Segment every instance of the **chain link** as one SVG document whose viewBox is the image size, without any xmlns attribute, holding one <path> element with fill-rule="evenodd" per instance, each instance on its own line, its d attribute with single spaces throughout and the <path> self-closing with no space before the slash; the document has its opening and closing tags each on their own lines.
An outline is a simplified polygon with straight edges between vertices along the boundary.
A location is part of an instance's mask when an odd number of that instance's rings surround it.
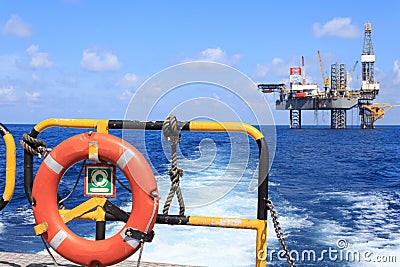
<svg viewBox="0 0 400 267">
<path fill-rule="evenodd" d="M 285 256 L 287 260 L 288 266 L 292 267 L 296 267 L 294 260 L 293 260 L 287 247 L 285 242 L 284 235 L 281 228 L 275 208 L 272 201 L 269 199 L 267 200 L 266 201 L 266 205 L 270 212 L 276 235 L 281 246 L 281 247 L 285 253 Z"/>
</svg>

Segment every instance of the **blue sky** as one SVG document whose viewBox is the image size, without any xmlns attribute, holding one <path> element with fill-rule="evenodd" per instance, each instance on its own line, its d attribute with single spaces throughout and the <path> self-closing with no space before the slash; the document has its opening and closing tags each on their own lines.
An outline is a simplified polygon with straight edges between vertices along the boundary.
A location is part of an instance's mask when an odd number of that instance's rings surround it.
<svg viewBox="0 0 400 267">
<path fill-rule="evenodd" d="M 210 60 L 226 64 L 239 70 L 256 82 L 280 82 L 288 79 L 289 67 L 301 64 L 301 56 L 305 57 L 306 70 L 308 79 L 322 84 L 316 50 L 320 50 L 325 70 L 334 62 L 346 63 L 349 70 L 360 57 L 363 43 L 364 23 L 371 21 L 373 29 L 373 40 L 376 57 L 376 80 L 381 82 L 381 92 L 377 101 L 388 101 L 393 104 L 400 104 L 400 56 L 398 42 L 400 3 L 396 1 L 329 1 L 244 1 L 238 2 L 216 1 L 121 1 L 117 2 L 68 0 L 62 1 L 0 1 L 0 117 L 2 123 L 36 123 L 48 117 L 122 119 L 132 96 L 142 83 L 157 72 L 176 64 L 193 60 Z M 400 107 L 389 111 L 378 124 L 399 124 Z M 288 124 L 288 111 L 273 111 L 276 124 Z M 352 86 L 356 89 L 360 87 L 361 65 L 359 64 L 353 75 Z M 314 112 L 304 112 L 304 122 L 314 124 Z M 209 87 L 204 93 L 207 97 L 216 96 Z M 156 119 L 162 119 L 171 111 L 166 109 Z M 179 95 L 181 102 L 193 95 Z M 271 95 L 266 98 L 273 105 L 275 97 Z M 323 114 L 319 114 L 319 123 L 324 123 Z M 218 99 L 225 99 L 218 90 Z M 352 113 L 356 121 L 356 110 Z"/>
</svg>

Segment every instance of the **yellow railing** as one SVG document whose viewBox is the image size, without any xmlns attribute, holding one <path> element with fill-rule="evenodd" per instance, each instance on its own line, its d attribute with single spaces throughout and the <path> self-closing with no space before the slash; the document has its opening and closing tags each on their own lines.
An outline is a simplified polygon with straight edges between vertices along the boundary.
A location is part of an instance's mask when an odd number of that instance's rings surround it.
<svg viewBox="0 0 400 267">
<path fill-rule="evenodd" d="M 268 150 L 266 142 L 261 132 L 254 127 L 248 124 L 236 122 L 194 122 L 178 122 L 178 127 L 183 131 L 226 132 L 242 132 L 251 136 L 257 143 L 260 151 L 259 168 L 259 175 L 257 219 L 230 218 L 218 217 L 196 216 L 164 215 L 160 213 L 157 217 L 157 223 L 174 225 L 183 225 L 200 226 L 256 230 L 256 266 L 261 267 L 266 266 L 267 221 L 267 208 L 265 203 L 268 198 Z M 99 132 L 107 133 L 111 129 L 123 129 L 162 130 L 163 121 L 148 121 L 108 120 L 72 119 L 57 119 L 51 118 L 38 123 L 31 131 L 30 136 L 35 138 L 44 130 L 51 127 L 72 128 L 84 128 L 95 129 Z M 97 211 L 104 207 L 96 202 L 103 203 L 95 200 L 95 205 L 99 209 L 91 211 L 94 207 L 91 202 L 71 210 L 60 210 L 60 215 L 64 218 L 66 222 L 72 219 L 83 219 L 100 221 L 109 220 L 119 220 L 103 211 Z M 33 204 L 32 194 L 33 174 L 33 161 L 32 157 L 29 153 L 25 152 L 24 159 L 24 170 L 25 190 L 28 200 Z M 45 230 L 45 225 L 38 225 L 37 227 L 39 232 Z"/>
</svg>

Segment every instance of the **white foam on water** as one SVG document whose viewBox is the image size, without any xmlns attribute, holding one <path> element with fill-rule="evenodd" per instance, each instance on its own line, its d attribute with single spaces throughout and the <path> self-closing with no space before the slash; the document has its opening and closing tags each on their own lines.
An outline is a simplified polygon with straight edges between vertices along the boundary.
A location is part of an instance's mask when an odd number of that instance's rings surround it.
<svg viewBox="0 0 400 267">
<path fill-rule="evenodd" d="M 339 220 L 335 221 L 324 220 L 320 222 L 318 231 L 325 237 L 326 245 L 338 250 L 337 243 L 340 239 L 347 241 L 347 247 L 342 251 L 361 253 L 362 256 L 366 252 L 368 257 L 361 257 L 360 261 L 356 260 L 350 260 L 347 264 L 351 266 L 397 266 L 400 261 L 400 233 L 399 218 L 390 214 L 389 203 L 399 203 L 400 200 L 396 196 L 396 191 L 389 194 L 378 194 L 351 192 L 334 192 L 327 194 L 327 197 L 341 198 L 351 205 L 339 207 L 337 211 L 343 213 L 347 221 L 350 218 L 354 223 L 354 227 L 346 226 Z M 393 256 L 398 264 L 391 262 L 382 262 L 382 260 L 394 260 L 392 259 L 384 258 L 388 256 Z"/>
<path fill-rule="evenodd" d="M 255 262 L 255 252 L 256 230 L 250 230 L 228 229 L 206 227 L 162 225 L 156 224 L 154 228 L 155 234 L 154 240 L 145 246 L 142 258 L 143 261 L 210 266 L 254 266 Z M 222 198 L 207 205 L 187 209 L 185 214 L 195 216 L 211 216 L 231 218 L 256 218 L 257 212 L 257 193 L 239 189 L 247 188 L 245 185 L 241 188 L 237 188 Z M 286 215 L 286 211 L 282 211 L 281 224 L 284 229 L 293 229 L 297 227 L 308 227 L 313 224 L 304 216 L 292 214 L 300 210 L 286 203 L 285 206 L 290 212 Z M 107 223 L 106 237 L 112 236 L 122 228 L 125 223 L 119 222 Z M 279 247 L 272 224 L 268 222 L 268 241 Z M 172 214 L 177 214 L 178 210 L 175 196 L 174 201 L 169 213 Z M 208 198 L 213 198 L 213 190 L 209 190 L 206 195 L 201 197 Z M 121 208 L 124 210 L 131 210 L 131 203 L 128 203 Z M 185 191 L 183 191 L 185 199 L 200 197 L 196 195 L 185 195 Z M 138 256 L 138 252 L 130 258 L 135 261 Z M 160 214 L 164 203 L 160 203 L 159 212 Z M 85 236 L 85 238 L 92 239 L 95 236 Z"/>
<path fill-rule="evenodd" d="M 280 186 L 280 183 L 276 182 L 268 181 L 269 188 L 270 187 L 276 187 Z"/>
<path fill-rule="evenodd" d="M 255 249 L 256 231 L 251 230 L 226 229 L 205 227 L 183 226 L 156 225 L 154 229 L 156 233 L 156 235 L 152 243 L 146 244 L 143 255 L 143 261 L 165 262 L 179 264 L 201 265 L 206 266 L 254 266 L 255 262 Z M 233 192 L 220 200 L 209 205 L 188 210 L 186 214 L 193 215 L 199 215 L 216 216 L 237 218 L 256 218 L 256 213 L 257 199 L 256 194 L 252 194 L 243 192 Z M 313 224 L 309 221 L 307 217 L 289 212 L 280 217 L 282 228 L 290 230 L 300 227 L 311 227 Z M 275 234 L 272 223 L 268 220 L 268 242 L 276 247 L 279 246 Z M 289 209 L 298 213 L 298 209 L 289 205 Z M 132 260 L 137 259 L 137 255 L 133 255 Z"/>
<path fill-rule="evenodd" d="M 243 230 L 188 226 L 181 226 L 161 225 L 157 224 L 154 226 L 155 236 L 153 241 L 145 246 L 142 258 L 143 261 L 209 266 L 250 266 L 254 265 L 255 245 L 256 232 L 253 230 Z M 250 203 L 255 205 L 254 200 L 241 199 L 237 195 L 206 207 L 196 208 L 187 211 L 187 214 L 194 215 L 222 216 L 227 217 L 240 217 L 238 212 L 233 209 L 224 210 L 229 206 L 242 200 L 242 204 L 247 208 Z M 120 222 L 107 223 L 107 237 L 121 229 L 124 224 Z M 137 253 L 129 259 L 137 260 L 138 255 Z M 131 205 L 126 205 L 123 209 L 129 209 Z M 176 214 L 174 211 L 170 214 Z"/>
<path fill-rule="evenodd" d="M 34 218 L 33 211 L 31 208 L 27 207 L 23 208 L 21 207 L 16 209 L 16 214 L 19 218 L 20 217 L 24 218 L 24 224 L 34 224 L 36 223 Z"/>
<path fill-rule="evenodd" d="M 313 222 L 309 220 L 309 216 L 307 214 L 295 213 L 285 213 L 285 216 L 280 215 L 279 218 L 280 223 L 283 229 L 289 231 L 304 228 L 309 228 L 313 226 L 314 224 Z"/>
<path fill-rule="evenodd" d="M 226 229 L 188 226 L 179 226 L 157 225 L 155 227 L 156 236 L 154 241 L 150 244 L 146 245 L 142 256 L 144 261 L 165 262 L 179 264 L 184 264 L 208 266 L 249 266 L 254 265 L 255 243 L 255 231 L 249 230 Z M 136 259 L 137 255 L 131 258 Z"/>
</svg>

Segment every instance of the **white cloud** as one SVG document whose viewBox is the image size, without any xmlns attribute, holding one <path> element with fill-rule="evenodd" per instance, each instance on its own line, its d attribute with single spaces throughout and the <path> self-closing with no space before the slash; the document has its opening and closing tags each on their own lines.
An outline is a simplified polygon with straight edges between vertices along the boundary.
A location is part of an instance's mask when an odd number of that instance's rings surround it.
<svg viewBox="0 0 400 267">
<path fill-rule="evenodd" d="M 352 39 L 360 37 L 362 33 L 359 28 L 351 23 L 351 18 L 347 17 L 345 18 L 341 17 L 337 17 L 326 23 L 322 25 L 319 23 L 313 23 L 313 29 L 315 36 L 320 37 L 328 36 L 332 36 L 349 39 Z"/>
<path fill-rule="evenodd" d="M 48 53 L 40 52 L 39 51 L 39 47 L 36 45 L 32 45 L 26 49 L 26 52 L 31 58 L 29 65 L 30 67 L 35 69 L 44 68 L 49 68 L 53 67 L 54 63 L 49 60 L 48 57 Z"/>
<path fill-rule="evenodd" d="M 97 51 L 87 49 L 83 51 L 83 57 L 81 61 L 81 67 L 86 70 L 91 71 L 97 72 L 106 71 L 114 71 L 119 69 L 120 68 L 120 64 L 117 56 L 109 52 L 104 52 L 100 53 Z"/>
<path fill-rule="evenodd" d="M 183 60 L 184 62 L 193 61 L 210 61 L 222 63 L 230 65 L 234 65 L 237 64 L 240 59 L 240 54 L 228 55 L 226 51 L 225 51 L 219 47 L 216 48 L 208 48 L 202 51 L 196 56 L 192 58 L 186 58 Z"/>
<path fill-rule="evenodd" d="M 48 86 L 48 85 L 47 81 L 43 79 L 36 74 L 32 74 L 31 77 L 30 81 L 29 81 L 25 84 L 30 88 L 40 88 L 42 89 Z"/>
<path fill-rule="evenodd" d="M 34 112 L 36 108 L 40 108 L 42 107 L 44 102 L 42 98 L 41 99 L 41 94 L 38 92 L 31 92 L 33 93 L 27 92 L 25 90 L 24 94 L 26 98 L 28 106 L 33 109 L 30 111 L 33 112 Z"/>
<path fill-rule="evenodd" d="M 126 73 L 123 78 L 119 80 L 115 85 L 121 88 L 126 89 L 135 87 L 138 83 L 138 76 L 133 73 Z"/>
<path fill-rule="evenodd" d="M 14 87 L 10 85 L 11 86 L 1 87 L 0 90 L 0 99 L 5 99 L 7 103 L 8 102 L 15 102 L 17 99 L 16 91 L 15 91 Z"/>
<path fill-rule="evenodd" d="M 212 93 L 213 98 L 218 99 L 216 100 L 221 100 L 221 96 L 215 92 Z"/>
<path fill-rule="evenodd" d="M 226 52 L 222 50 L 222 49 L 218 47 L 219 48 L 208 48 L 205 50 L 201 51 L 200 56 L 200 58 L 204 60 L 215 61 L 222 61 L 226 59 Z"/>
<path fill-rule="evenodd" d="M 129 89 L 125 89 L 124 92 L 122 92 L 119 96 L 118 94 L 118 99 L 124 101 L 128 101 L 132 98 L 133 94 Z"/>
<path fill-rule="evenodd" d="M 31 36 L 32 34 L 32 29 L 30 25 L 26 23 L 17 15 L 12 15 L 8 20 L 3 28 L 3 32 L 8 35 L 13 36 L 20 38 L 27 38 Z"/>
<path fill-rule="evenodd" d="M 38 75 L 34 74 L 31 75 L 32 80 L 36 82 L 39 81 L 40 81 L 40 77 Z"/>
<path fill-rule="evenodd" d="M 393 64 L 393 84 L 398 85 L 400 85 L 400 65 L 399 60 L 395 60 Z"/>
<path fill-rule="evenodd" d="M 32 55 L 38 52 L 39 47 L 36 45 L 32 45 L 26 49 L 26 51 L 28 55 Z"/>
<path fill-rule="evenodd" d="M 289 59 L 284 59 L 277 57 L 270 62 L 271 63 L 262 64 L 258 64 L 256 65 L 256 69 L 254 75 L 255 78 L 263 78 L 267 76 L 267 74 L 271 76 L 275 76 L 281 78 L 288 78 L 289 76 L 289 71 L 290 67 L 297 66 L 300 64 L 293 58 Z M 296 57 L 297 61 L 299 60 Z"/>
<path fill-rule="evenodd" d="M 56 82 L 64 86 L 72 88 L 76 88 L 78 84 L 78 79 L 77 81 L 76 74 L 73 72 L 68 72 L 64 73 L 61 73 L 57 79 Z"/>
<path fill-rule="evenodd" d="M 29 93 L 30 92 L 25 92 L 25 95 L 29 103 L 30 102 L 36 102 L 40 101 L 40 94 L 39 92 L 35 92 Z"/>
</svg>

